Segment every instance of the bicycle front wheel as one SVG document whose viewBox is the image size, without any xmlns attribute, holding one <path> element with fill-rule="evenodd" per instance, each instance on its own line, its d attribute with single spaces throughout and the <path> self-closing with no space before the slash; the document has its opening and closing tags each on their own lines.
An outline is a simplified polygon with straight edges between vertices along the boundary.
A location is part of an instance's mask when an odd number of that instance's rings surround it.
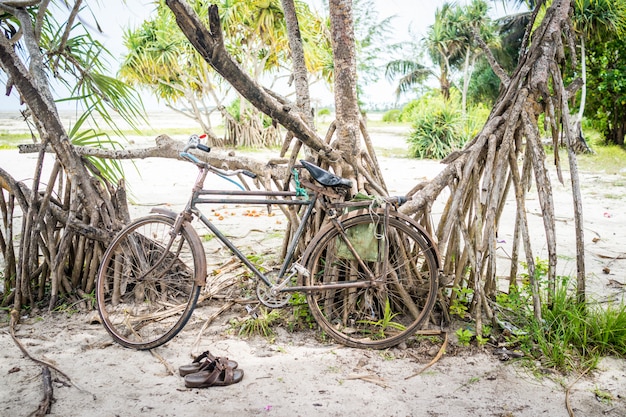
<svg viewBox="0 0 626 417">
<path fill-rule="evenodd" d="M 336 227 L 327 226 L 310 245 L 312 249 L 307 258 L 307 268 L 310 274 L 304 281 L 310 286 L 329 287 L 312 290 L 307 295 L 308 304 L 319 326 L 338 342 L 351 347 L 381 349 L 396 345 L 411 336 L 426 321 L 435 303 L 438 284 L 438 255 L 430 239 L 414 221 L 398 213 L 391 213 L 385 226 L 384 212 L 375 213 L 356 213 L 339 220 L 345 234 L 341 234 Z M 345 287 L 350 283 L 358 284 L 353 287 Z M 346 238 L 350 241 L 351 245 L 346 244 Z"/>
<path fill-rule="evenodd" d="M 97 306 L 104 325 L 114 340 L 126 347 L 143 350 L 157 347 L 171 340 L 184 326 L 192 314 L 202 287 L 196 282 L 199 274 L 206 269 L 203 247 L 194 229 L 183 228 L 180 234 L 172 236 L 174 219 L 159 214 L 138 219 L 124 228 L 111 243 L 105 253 L 99 270 L 96 290 Z"/>
</svg>

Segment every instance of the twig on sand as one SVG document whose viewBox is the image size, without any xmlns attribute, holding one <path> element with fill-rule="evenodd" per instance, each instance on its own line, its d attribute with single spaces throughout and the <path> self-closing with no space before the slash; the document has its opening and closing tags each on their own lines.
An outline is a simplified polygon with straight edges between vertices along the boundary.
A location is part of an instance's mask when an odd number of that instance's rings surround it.
<svg viewBox="0 0 626 417">
<path fill-rule="evenodd" d="M 42 374 L 44 389 L 44 397 L 40 403 L 39 407 L 33 414 L 34 417 L 42 417 L 50 413 L 50 410 L 53 399 L 53 391 L 51 374 L 49 366 L 42 366 Z"/>
<path fill-rule="evenodd" d="M 565 403 L 568 413 L 569 417 L 574 417 L 574 412 L 570 404 L 569 399 L 571 390 L 576 383 L 593 368 L 590 367 L 585 370 L 568 386 L 566 390 Z"/>
<path fill-rule="evenodd" d="M 53 399 L 53 392 L 51 382 L 50 368 L 52 368 L 62 376 L 77 389 L 84 392 L 88 392 L 74 383 L 70 377 L 54 365 L 46 361 L 35 358 L 31 355 L 17 338 L 15 335 L 15 326 L 18 322 L 18 311 L 14 309 L 10 314 L 10 323 L 9 327 L 11 338 L 25 357 L 38 364 L 43 365 L 42 373 L 44 384 L 44 398 L 40 404 L 39 409 L 31 415 L 38 416 L 42 416 L 49 413 L 51 404 Z M 95 400 L 95 395 L 90 393 Z"/>
<path fill-rule="evenodd" d="M 440 332 L 444 334 L 444 340 L 442 345 L 437 354 L 427 365 L 417 372 L 407 377 L 405 377 L 405 381 L 416 376 L 422 373 L 427 369 L 437 362 L 443 355 L 445 352 L 447 346 L 448 340 L 448 336 L 447 332 Z"/>
<path fill-rule="evenodd" d="M 199 344 L 202 334 L 211 323 L 214 320 L 225 311 L 231 308 L 235 303 L 234 301 L 229 301 L 223 305 L 220 309 L 211 315 L 205 322 L 203 326 L 200 330 L 193 344 L 193 349 L 195 349 Z"/>
<path fill-rule="evenodd" d="M 177 373 L 173 366 L 168 362 L 158 353 L 153 349 L 150 349 L 150 353 L 162 363 L 170 374 L 172 375 L 176 375 Z"/>
<path fill-rule="evenodd" d="M 384 379 L 374 374 L 359 374 L 355 375 L 351 375 L 345 378 L 348 380 L 354 380 L 358 379 L 378 385 L 384 388 L 388 388 L 388 385 Z"/>
</svg>

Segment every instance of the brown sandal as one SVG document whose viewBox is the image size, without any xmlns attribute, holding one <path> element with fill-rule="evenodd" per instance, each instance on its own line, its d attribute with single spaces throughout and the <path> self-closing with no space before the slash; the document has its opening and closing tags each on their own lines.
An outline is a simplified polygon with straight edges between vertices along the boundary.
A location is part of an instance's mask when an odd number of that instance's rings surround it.
<svg viewBox="0 0 626 417">
<path fill-rule="evenodd" d="M 189 374 L 184 377 L 186 387 L 191 388 L 204 388 L 214 386 L 225 386 L 240 382 L 243 378 L 244 374 L 243 370 L 230 367 L 227 358 L 217 358 L 212 362 L 203 370 L 195 373 Z"/>
<path fill-rule="evenodd" d="M 179 372 L 180 376 L 183 376 L 201 371 L 212 363 L 216 358 L 209 351 L 205 351 L 193 360 L 191 364 L 179 367 Z M 228 360 L 227 365 L 233 369 L 235 369 L 238 367 L 238 363 L 232 360 Z"/>
</svg>

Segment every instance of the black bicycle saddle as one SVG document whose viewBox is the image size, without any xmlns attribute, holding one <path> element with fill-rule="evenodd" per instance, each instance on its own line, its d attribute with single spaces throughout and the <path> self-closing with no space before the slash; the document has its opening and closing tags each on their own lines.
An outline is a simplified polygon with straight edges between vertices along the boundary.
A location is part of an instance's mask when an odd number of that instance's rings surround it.
<svg viewBox="0 0 626 417">
<path fill-rule="evenodd" d="M 335 187 L 352 188 L 352 181 L 338 176 L 315 165 L 311 163 L 304 160 L 300 160 L 301 164 L 305 167 L 312 177 L 315 180 L 322 185 L 330 187 Z"/>
</svg>

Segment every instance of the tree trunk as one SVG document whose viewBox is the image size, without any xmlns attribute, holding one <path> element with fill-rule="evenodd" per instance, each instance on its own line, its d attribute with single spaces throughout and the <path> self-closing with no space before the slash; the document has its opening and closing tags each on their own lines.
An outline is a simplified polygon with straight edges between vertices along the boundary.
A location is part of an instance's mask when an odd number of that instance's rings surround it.
<svg viewBox="0 0 626 417">
<path fill-rule="evenodd" d="M 331 25 L 332 47 L 334 55 L 334 82 L 337 129 L 337 137 L 335 145 L 349 162 L 355 161 L 360 149 L 359 122 L 360 118 L 356 88 L 356 55 L 352 13 L 352 0 L 330 0 L 329 5 L 331 16 Z M 339 176 L 351 177 L 356 170 L 352 165 L 352 172 L 339 172 Z"/>
<path fill-rule="evenodd" d="M 293 66 L 293 80 L 295 85 L 296 99 L 296 104 L 304 119 L 310 127 L 314 128 L 314 119 L 311 104 L 308 80 L 308 72 L 306 68 L 304 52 L 295 5 L 293 0 L 282 0 L 283 9 L 287 28 Z"/>
</svg>

